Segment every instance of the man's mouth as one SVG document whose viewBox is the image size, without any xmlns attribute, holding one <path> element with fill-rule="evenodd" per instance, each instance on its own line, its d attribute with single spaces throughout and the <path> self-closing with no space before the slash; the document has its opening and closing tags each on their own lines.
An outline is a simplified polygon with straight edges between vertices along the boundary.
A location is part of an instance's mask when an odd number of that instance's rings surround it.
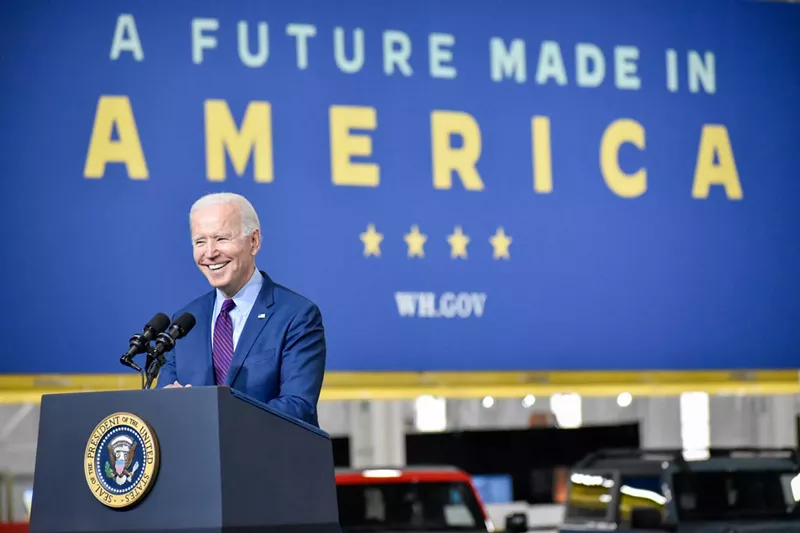
<svg viewBox="0 0 800 533">
<path fill-rule="evenodd" d="M 214 264 L 206 265 L 211 271 L 218 271 L 224 267 L 229 263 L 227 262 L 225 263 L 218 263 Z"/>
</svg>

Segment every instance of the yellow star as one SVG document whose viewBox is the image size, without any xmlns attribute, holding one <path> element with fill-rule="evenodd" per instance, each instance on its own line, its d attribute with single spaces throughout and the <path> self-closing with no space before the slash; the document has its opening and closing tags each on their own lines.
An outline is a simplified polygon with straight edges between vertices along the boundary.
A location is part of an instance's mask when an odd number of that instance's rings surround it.
<svg viewBox="0 0 800 533">
<path fill-rule="evenodd" d="M 447 240 L 451 247 L 451 258 L 455 258 L 460 257 L 466 260 L 467 256 L 467 245 L 470 241 L 469 237 L 464 234 L 460 226 L 456 226 L 454 233 L 448 236 Z"/>
<path fill-rule="evenodd" d="M 504 259 L 509 260 L 510 258 L 509 248 L 512 242 L 512 238 L 506 235 L 502 227 L 499 227 L 495 235 L 490 238 L 489 241 L 493 248 L 493 259 Z"/>
<path fill-rule="evenodd" d="M 380 244 L 383 239 L 383 234 L 376 232 L 374 224 L 368 224 L 367 231 L 360 234 L 360 239 L 364 245 L 364 249 L 363 253 L 366 257 L 372 255 L 377 256 L 381 256 Z"/>
<path fill-rule="evenodd" d="M 404 239 L 408 247 L 408 257 L 424 257 L 424 251 L 423 247 L 427 239 L 427 235 L 420 233 L 418 225 L 413 225 L 410 233 L 405 234 Z"/>
</svg>

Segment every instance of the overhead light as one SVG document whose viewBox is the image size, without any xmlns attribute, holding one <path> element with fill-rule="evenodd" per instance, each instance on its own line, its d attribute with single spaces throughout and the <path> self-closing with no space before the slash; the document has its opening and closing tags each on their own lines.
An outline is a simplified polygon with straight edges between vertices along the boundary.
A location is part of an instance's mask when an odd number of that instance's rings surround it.
<svg viewBox="0 0 800 533">
<path fill-rule="evenodd" d="M 622 407 L 626 407 L 630 405 L 632 401 L 632 395 L 627 392 L 621 392 L 617 398 L 617 402 L 618 406 Z"/>
<path fill-rule="evenodd" d="M 581 427 L 582 423 L 582 404 L 580 395 L 573 393 L 569 394 L 555 394 L 551 396 L 550 401 L 551 410 L 555 416 L 557 426 L 564 429 Z"/>
<path fill-rule="evenodd" d="M 418 397 L 415 401 L 415 425 L 417 430 L 421 432 L 438 432 L 443 431 L 447 428 L 446 401 L 444 398 L 435 397 L 430 395 L 424 395 Z"/>
<path fill-rule="evenodd" d="M 527 408 L 528 408 L 534 405 L 535 401 L 535 396 L 531 394 L 529 394 L 524 397 L 522 401 L 522 405 Z"/>
</svg>

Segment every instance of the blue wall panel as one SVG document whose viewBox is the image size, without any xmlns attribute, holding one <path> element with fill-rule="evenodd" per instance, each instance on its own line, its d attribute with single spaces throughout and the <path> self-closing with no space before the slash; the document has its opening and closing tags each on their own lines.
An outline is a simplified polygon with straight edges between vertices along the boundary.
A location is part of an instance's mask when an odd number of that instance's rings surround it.
<svg viewBox="0 0 800 533">
<path fill-rule="evenodd" d="M 0 85 L 4 99 L 1 120 L 5 291 L 0 372 L 116 372 L 128 338 L 159 310 L 170 314 L 209 287 L 191 259 L 188 208 L 203 193 L 227 190 L 248 195 L 260 213 L 265 241 L 257 264 L 274 278 L 320 304 L 329 340 L 329 370 L 508 370 L 789 368 L 797 364 L 800 289 L 797 227 L 800 52 L 800 8 L 787 4 L 701 1 L 470 1 L 196 2 L 5 2 L 0 19 Z M 426 238 L 423 256 L 410 256 L 404 237 L 415 225 Z M 370 227 L 382 235 L 377 256 L 359 237 Z M 258 58 L 258 25 L 265 22 L 269 54 Z M 465 256 L 447 238 L 458 230 L 469 238 Z M 491 237 L 511 237 L 507 257 Z M 243 20 L 248 31 L 240 49 L 237 31 Z M 363 49 L 353 43 L 355 29 L 363 30 Z M 337 27 L 345 45 L 337 56 Z M 390 61 L 406 51 L 407 63 Z"/>
</svg>

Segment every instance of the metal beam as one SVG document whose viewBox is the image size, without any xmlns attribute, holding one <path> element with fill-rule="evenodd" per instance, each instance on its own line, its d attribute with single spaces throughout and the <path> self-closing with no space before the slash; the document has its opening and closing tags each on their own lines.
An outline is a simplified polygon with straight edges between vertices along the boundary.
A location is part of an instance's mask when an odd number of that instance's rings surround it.
<svg viewBox="0 0 800 533">
<path fill-rule="evenodd" d="M 409 399 L 426 394 L 451 398 L 478 398 L 489 395 L 500 398 L 523 397 L 528 394 L 549 395 L 560 393 L 576 393 L 585 396 L 615 396 L 624 391 L 637 396 L 675 396 L 685 392 L 704 392 L 717 395 L 767 395 L 800 393 L 797 370 L 738 370 L 732 371 L 601 372 L 584 371 L 564 372 L 330 372 L 326 374 L 321 400 Z M 141 387 L 140 376 L 130 374 L 91 374 L 87 375 L 55 374 L 37 375 L 0 375 L 0 403 L 39 402 L 42 394 L 52 394 L 106 390 L 137 389 Z"/>
</svg>

